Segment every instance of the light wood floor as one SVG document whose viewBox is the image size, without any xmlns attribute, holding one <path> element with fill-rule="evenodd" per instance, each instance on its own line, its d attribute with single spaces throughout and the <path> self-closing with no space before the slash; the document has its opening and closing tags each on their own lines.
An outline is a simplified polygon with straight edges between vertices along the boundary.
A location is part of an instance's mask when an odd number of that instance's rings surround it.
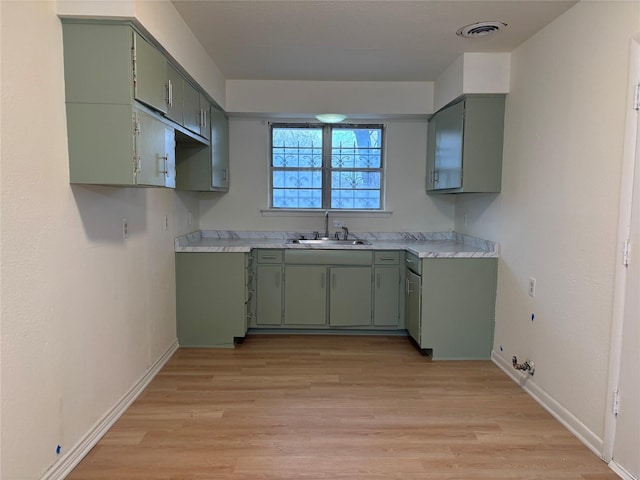
<svg viewBox="0 0 640 480">
<path fill-rule="evenodd" d="M 432 362 L 420 355 L 404 337 L 296 336 L 253 336 L 234 349 L 180 349 L 116 424 L 67 479 L 257 480 L 368 479 L 402 480 L 421 479 L 445 480 L 564 479 L 601 480 L 618 478 L 611 470 L 547 413 L 491 362 Z"/>
</svg>

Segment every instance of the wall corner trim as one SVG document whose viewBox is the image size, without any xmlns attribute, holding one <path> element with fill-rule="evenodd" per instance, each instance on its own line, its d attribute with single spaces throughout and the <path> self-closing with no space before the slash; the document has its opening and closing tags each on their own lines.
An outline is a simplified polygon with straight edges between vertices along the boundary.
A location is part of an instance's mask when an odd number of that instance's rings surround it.
<svg viewBox="0 0 640 480">
<path fill-rule="evenodd" d="M 600 438 L 570 412 L 536 384 L 523 377 L 513 369 L 511 362 L 497 355 L 495 351 L 492 351 L 491 360 L 538 403 L 575 436 L 599 458 L 602 458 L 603 440 Z"/>
<path fill-rule="evenodd" d="M 47 470 L 40 480 L 63 480 L 80 462 L 108 431 L 142 392 L 178 348 L 177 338 L 160 357 L 156 360 L 142 377 L 133 385 L 131 389 L 122 396 L 111 409 L 107 411 L 85 435 L 75 445 Z"/>
</svg>

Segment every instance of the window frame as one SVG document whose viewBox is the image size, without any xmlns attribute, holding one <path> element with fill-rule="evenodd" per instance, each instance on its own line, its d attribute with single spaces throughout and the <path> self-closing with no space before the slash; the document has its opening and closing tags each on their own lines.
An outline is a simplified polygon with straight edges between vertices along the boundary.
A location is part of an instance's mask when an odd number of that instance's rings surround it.
<svg viewBox="0 0 640 480">
<path fill-rule="evenodd" d="M 336 124 L 314 123 L 278 122 L 269 122 L 269 157 L 268 161 L 269 183 L 269 210 L 274 212 L 283 211 L 299 212 L 303 211 L 314 212 L 332 210 L 343 212 L 384 212 L 385 207 L 386 151 L 386 125 L 381 123 L 342 123 Z M 322 143 L 321 164 L 320 168 L 322 180 L 321 200 L 322 206 L 317 208 L 274 207 L 274 187 L 273 183 L 274 171 L 281 171 L 283 167 L 274 167 L 273 162 L 273 132 L 275 128 L 322 129 Z M 332 181 L 332 172 L 338 172 L 345 169 L 340 168 L 332 167 L 332 131 L 342 129 L 380 129 L 380 168 L 350 168 L 346 169 L 361 172 L 375 172 L 380 174 L 380 202 L 378 208 L 341 208 L 331 207 Z M 297 169 L 300 170 L 315 170 L 311 166 Z"/>
</svg>

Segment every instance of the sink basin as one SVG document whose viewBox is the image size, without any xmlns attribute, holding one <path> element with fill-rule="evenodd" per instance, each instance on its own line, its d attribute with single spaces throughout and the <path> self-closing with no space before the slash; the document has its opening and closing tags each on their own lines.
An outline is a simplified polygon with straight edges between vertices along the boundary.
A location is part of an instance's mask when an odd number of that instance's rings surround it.
<svg viewBox="0 0 640 480">
<path fill-rule="evenodd" d="M 287 240 L 286 244 L 326 245 L 371 245 L 371 242 L 363 240 L 357 240 L 349 239 L 345 240 L 339 239 L 333 239 L 291 239 Z"/>
</svg>

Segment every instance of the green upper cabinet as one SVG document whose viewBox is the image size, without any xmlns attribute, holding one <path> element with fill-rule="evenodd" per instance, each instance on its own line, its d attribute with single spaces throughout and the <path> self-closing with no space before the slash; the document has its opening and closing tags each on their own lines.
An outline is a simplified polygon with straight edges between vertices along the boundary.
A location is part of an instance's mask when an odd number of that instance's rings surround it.
<svg viewBox="0 0 640 480">
<path fill-rule="evenodd" d="M 427 180 L 426 185 L 428 193 L 449 193 L 500 192 L 501 186 L 505 96 L 501 95 L 469 95 L 437 112 L 429 123 L 427 135 L 428 142 L 427 151 Z"/>
<path fill-rule="evenodd" d="M 168 80 L 167 61 L 163 54 L 156 48 L 139 35 L 137 32 L 133 32 L 133 42 L 134 40 L 133 55 L 134 95 L 136 100 L 149 106 L 163 113 L 167 112 L 168 95 L 167 97 Z"/>
<path fill-rule="evenodd" d="M 187 75 L 178 65 L 172 64 L 155 44 L 145 38 L 130 22 L 108 23 L 88 20 L 64 19 L 63 24 L 64 63 L 70 183 L 124 186 L 155 186 L 176 187 L 176 162 L 185 178 L 177 182 L 182 189 L 211 191 L 228 190 L 228 126 L 225 114 L 216 109 L 213 116 L 211 103 L 204 93 L 187 80 Z M 210 123 L 214 115 L 217 122 L 215 126 Z M 216 137 L 215 145 L 208 139 Z"/>
<path fill-rule="evenodd" d="M 210 144 L 205 146 L 195 143 L 182 143 L 177 146 L 177 182 L 176 187 L 181 190 L 202 191 L 228 191 L 229 187 L 229 131 L 228 120 L 224 112 L 212 106 L 207 117 L 210 131 Z"/>
<path fill-rule="evenodd" d="M 173 187 L 175 183 L 175 150 L 174 129 L 141 110 L 129 105 L 117 105 L 77 103 L 68 103 L 66 107 L 67 113 L 70 177 L 71 183 L 111 185 L 118 186 L 152 186 Z"/>
</svg>

